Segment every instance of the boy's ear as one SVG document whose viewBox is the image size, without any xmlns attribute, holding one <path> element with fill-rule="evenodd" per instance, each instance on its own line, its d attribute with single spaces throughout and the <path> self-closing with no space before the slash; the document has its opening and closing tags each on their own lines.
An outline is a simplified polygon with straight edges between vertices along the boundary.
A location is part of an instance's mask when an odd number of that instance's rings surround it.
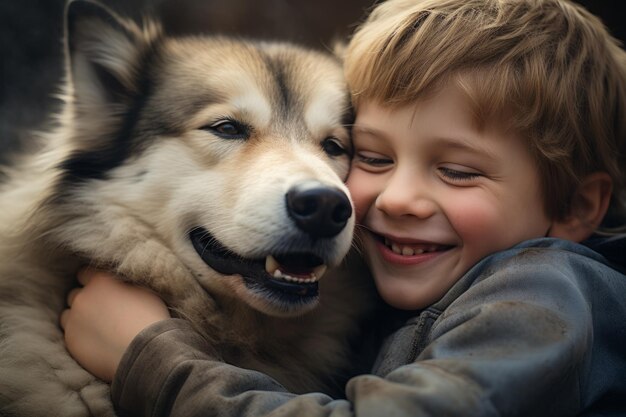
<svg viewBox="0 0 626 417">
<path fill-rule="evenodd" d="M 561 238 L 576 242 L 581 242 L 590 236 L 600 225 L 607 211 L 611 199 L 612 189 L 612 180 L 609 174 L 604 172 L 596 172 L 585 177 L 574 194 L 571 203 L 571 209 L 569 214 L 562 220 L 554 221 L 551 227 L 549 235 L 551 237 Z"/>
</svg>

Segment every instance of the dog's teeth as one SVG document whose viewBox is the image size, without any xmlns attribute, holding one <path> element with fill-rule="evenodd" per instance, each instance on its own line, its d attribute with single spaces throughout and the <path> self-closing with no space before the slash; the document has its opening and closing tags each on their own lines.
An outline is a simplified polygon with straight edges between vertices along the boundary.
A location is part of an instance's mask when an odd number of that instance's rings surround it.
<svg viewBox="0 0 626 417">
<path fill-rule="evenodd" d="M 314 269 L 311 275 L 311 279 L 315 280 L 319 280 L 325 273 L 327 269 L 327 266 L 323 264 Z"/>
<path fill-rule="evenodd" d="M 265 269 L 269 275 L 276 279 L 283 280 L 289 282 L 306 283 L 310 283 L 315 282 L 323 276 L 327 269 L 327 265 L 321 265 L 317 267 L 312 271 L 308 277 L 295 277 L 288 274 L 280 270 L 280 265 L 276 259 L 270 255 L 266 257 L 265 264 Z"/>
<path fill-rule="evenodd" d="M 269 255 L 266 257 L 265 264 L 265 268 L 269 275 L 274 276 L 276 277 L 276 273 L 278 272 L 280 277 L 280 271 L 278 270 L 279 266 L 279 264 L 273 256 Z"/>
</svg>

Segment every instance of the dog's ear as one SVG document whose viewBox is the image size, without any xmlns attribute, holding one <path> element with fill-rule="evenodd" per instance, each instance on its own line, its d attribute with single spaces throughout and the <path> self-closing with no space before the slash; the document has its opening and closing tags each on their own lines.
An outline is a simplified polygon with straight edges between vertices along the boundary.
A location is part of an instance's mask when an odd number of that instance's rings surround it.
<svg viewBox="0 0 626 417">
<path fill-rule="evenodd" d="M 149 21 L 141 28 L 132 21 L 123 19 L 101 4 L 88 0 L 73 0 L 67 4 L 65 16 L 65 40 L 67 75 L 74 102 L 81 107 L 101 106 L 110 103 L 118 105 L 127 103 L 130 98 L 138 92 L 138 78 L 142 63 L 146 58 L 154 41 L 160 34 L 160 28 Z"/>
</svg>

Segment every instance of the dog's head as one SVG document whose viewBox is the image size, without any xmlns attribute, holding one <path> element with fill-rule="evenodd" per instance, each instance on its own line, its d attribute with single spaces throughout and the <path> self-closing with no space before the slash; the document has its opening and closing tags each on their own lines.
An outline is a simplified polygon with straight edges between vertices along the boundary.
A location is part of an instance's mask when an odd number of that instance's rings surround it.
<svg viewBox="0 0 626 417">
<path fill-rule="evenodd" d="M 66 126 L 72 150 L 61 164 L 58 189 L 65 207 L 74 206 L 66 240 L 91 258 L 102 257 L 98 262 L 130 263 L 147 258 L 159 263 L 158 253 L 148 254 L 140 242 L 153 239 L 176 255 L 208 293 L 235 296 L 257 309 L 271 315 L 300 314 L 316 304 L 319 280 L 327 267 L 337 265 L 350 247 L 354 218 L 352 205 L 343 182 L 348 173 L 351 150 L 347 125 L 352 117 L 340 62 L 330 55 L 280 43 L 251 42 L 208 36 L 167 37 L 154 23 L 138 27 L 91 1 L 78 0 L 69 4 L 67 12 L 68 98 Z M 127 257 L 133 252 L 143 252 L 141 257 Z"/>
</svg>

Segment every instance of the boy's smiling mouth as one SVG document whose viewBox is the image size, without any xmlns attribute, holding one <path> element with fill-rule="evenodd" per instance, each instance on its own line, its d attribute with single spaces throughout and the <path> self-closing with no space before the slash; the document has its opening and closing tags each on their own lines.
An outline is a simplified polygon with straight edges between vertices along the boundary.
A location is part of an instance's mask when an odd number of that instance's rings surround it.
<svg viewBox="0 0 626 417">
<path fill-rule="evenodd" d="M 384 240 L 384 244 L 395 253 L 404 256 L 411 256 L 418 255 L 426 253 L 439 252 L 447 250 L 452 247 L 449 245 L 442 245 L 431 243 L 413 243 L 409 244 L 397 242 L 395 242 L 390 239 L 386 237 L 382 237 Z"/>
<path fill-rule="evenodd" d="M 392 263 L 398 263 L 411 264 L 425 262 L 449 251 L 457 246 L 454 245 L 444 244 L 427 241 L 422 241 L 396 238 L 379 234 L 369 229 L 369 233 L 373 238 L 385 260 Z"/>
</svg>

